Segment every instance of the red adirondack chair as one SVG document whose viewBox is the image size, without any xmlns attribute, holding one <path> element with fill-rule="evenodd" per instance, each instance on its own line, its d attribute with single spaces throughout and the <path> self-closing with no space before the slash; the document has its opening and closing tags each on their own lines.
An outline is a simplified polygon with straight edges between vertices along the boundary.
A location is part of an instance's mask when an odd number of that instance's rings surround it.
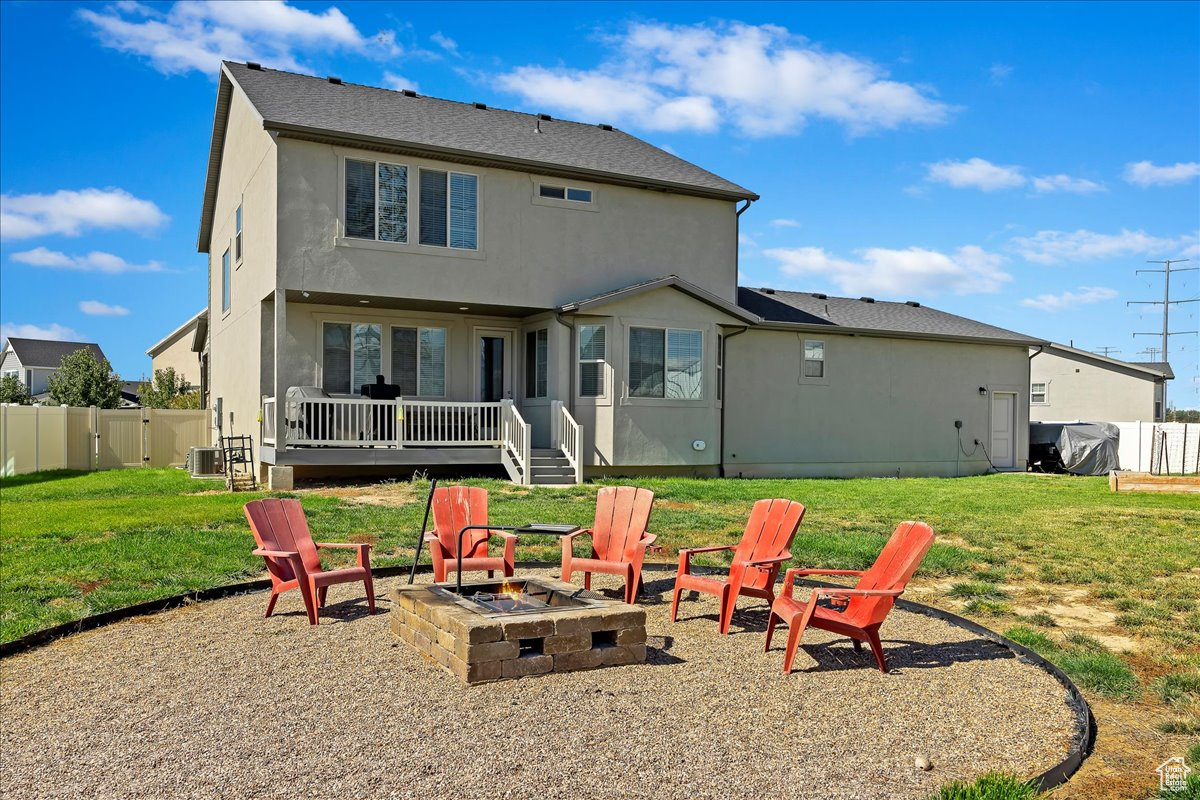
<svg viewBox="0 0 1200 800">
<path fill-rule="evenodd" d="M 252 554 L 264 557 L 272 582 L 272 589 L 265 616 L 271 616 L 279 594 L 299 587 L 311 625 L 318 625 L 318 609 L 325 605 L 328 587 L 335 584 L 362 581 L 365 585 L 369 614 L 375 614 L 374 588 L 369 559 L 370 543 L 314 543 L 300 501 L 293 499 L 278 499 L 268 498 L 247 503 L 244 510 L 258 547 Z M 323 570 L 317 548 L 357 550 L 357 566 L 334 570 Z"/>
<path fill-rule="evenodd" d="M 641 568 L 647 548 L 655 541 L 656 536 L 646 531 L 652 509 L 654 496 L 650 490 L 634 487 L 603 487 L 598 492 L 594 525 L 592 529 L 582 530 L 562 538 L 562 567 L 561 580 L 569 582 L 574 571 L 584 572 L 584 587 L 590 589 L 592 573 L 597 572 L 624 576 L 625 602 L 631 604 L 635 602 L 641 578 Z M 586 558 L 574 556 L 572 546 L 575 539 L 588 534 L 592 542 L 591 557 Z"/>
<path fill-rule="evenodd" d="M 790 672 L 798 645 L 807 627 L 814 627 L 851 637 L 856 650 L 861 650 L 861 641 L 869 642 L 879 669 L 887 673 L 886 663 L 878 631 L 885 618 L 915 572 L 934 541 L 934 534 L 930 526 L 922 522 L 905 521 L 899 524 L 871 568 L 865 571 L 792 568 L 786 571 L 782 594 L 774 601 L 768 624 L 765 651 L 769 649 L 777 619 L 785 621 L 789 629 L 783 669 L 785 674 Z M 809 575 L 840 575 L 861 577 L 855 588 L 833 587 L 816 587 L 806 602 L 792 598 L 795 578 Z M 835 609 L 818 605 L 819 598 L 830 598 Z"/>
<path fill-rule="evenodd" d="M 719 631 L 722 635 L 727 633 L 738 595 L 767 599 L 768 603 L 774 603 L 773 587 L 781 565 L 791 558 L 790 547 L 806 510 L 802 504 L 784 499 L 763 499 L 755 503 L 743 536 L 738 545 L 702 547 L 681 550 L 673 600 L 672 621 L 676 621 L 680 595 L 686 588 L 720 597 Z M 716 578 L 690 574 L 690 558 L 694 553 L 733 550 L 733 558 L 727 578 Z"/>
<path fill-rule="evenodd" d="M 449 572 L 457 570 L 457 542 L 461 530 L 469 525 L 486 525 L 488 521 L 488 495 L 486 489 L 464 486 L 453 486 L 435 489 L 433 500 L 434 531 L 426 534 L 424 540 L 430 547 L 436 582 L 444 582 Z M 507 578 L 514 573 L 516 535 L 507 532 L 475 530 L 467 533 L 463 538 L 462 570 L 487 570 L 489 579 L 497 569 Z M 504 547 L 502 556 L 488 556 L 488 534 L 502 536 Z"/>
</svg>

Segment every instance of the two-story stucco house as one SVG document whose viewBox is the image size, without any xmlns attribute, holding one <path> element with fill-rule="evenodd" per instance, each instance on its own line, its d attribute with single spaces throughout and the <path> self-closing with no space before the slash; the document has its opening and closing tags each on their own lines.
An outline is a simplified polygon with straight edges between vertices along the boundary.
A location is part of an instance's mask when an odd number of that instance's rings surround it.
<svg viewBox="0 0 1200 800">
<path fill-rule="evenodd" d="M 1175 377 L 1167 362 L 1127 362 L 1060 344 L 1054 343 L 1031 351 L 1030 418 L 1036 421 L 1086 421 L 1109 422 L 1135 421 L 1164 422 L 1163 395 L 1166 381 Z"/>
<path fill-rule="evenodd" d="M 259 436 L 262 468 L 276 485 L 286 485 L 295 471 L 400 470 L 448 465 L 497 465 L 521 482 L 574 481 L 587 474 L 965 474 L 997 467 L 1024 467 L 1028 421 L 1028 347 L 1040 341 L 915 305 L 741 290 L 737 286 L 738 221 L 756 194 L 608 125 L 590 125 L 270 70 L 255 64 L 224 63 L 221 72 L 198 246 L 210 259 L 207 339 L 208 397 L 220 432 Z"/>
</svg>

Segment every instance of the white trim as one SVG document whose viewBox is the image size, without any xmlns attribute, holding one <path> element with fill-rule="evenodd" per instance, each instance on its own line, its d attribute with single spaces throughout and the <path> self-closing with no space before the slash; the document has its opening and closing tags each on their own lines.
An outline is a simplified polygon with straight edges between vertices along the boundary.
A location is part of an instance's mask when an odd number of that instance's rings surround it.
<svg viewBox="0 0 1200 800">
<path fill-rule="evenodd" d="M 471 349 L 472 358 L 471 365 L 473 392 L 472 390 L 473 402 L 489 402 L 480 400 L 481 385 L 479 369 L 481 356 L 480 345 L 483 336 L 503 338 L 505 342 L 502 381 L 506 386 L 502 387 L 503 400 L 512 400 L 515 393 L 513 386 L 515 373 L 513 361 L 514 341 L 520 334 L 520 328 L 506 328 L 490 326 L 471 326 L 473 343 Z"/>
<path fill-rule="evenodd" d="M 1049 405 L 1049 381 L 1041 381 L 1035 382 L 1031 381 L 1030 386 L 1030 404 L 1037 406 L 1045 406 Z M 1034 394 L 1041 394 L 1043 398 L 1040 402 L 1034 399 Z M 1033 388 L 1040 385 L 1044 388 L 1039 392 Z"/>
<path fill-rule="evenodd" d="M 800 335 L 800 357 L 799 380 L 800 385 L 823 386 L 829 386 L 829 339 L 825 337 L 819 338 L 808 338 Z M 810 360 L 806 356 L 809 343 L 820 343 L 822 348 L 822 375 L 818 377 L 805 375 L 806 362 Z"/>
<path fill-rule="evenodd" d="M 572 356 L 573 368 L 575 372 L 576 382 L 576 399 L 584 403 L 598 405 L 606 405 L 611 403 L 612 392 L 611 390 L 614 374 L 610 361 L 611 341 L 607 330 L 611 327 L 607 322 L 581 322 L 576 324 L 575 341 Z M 601 359 L 580 359 L 581 341 L 580 330 L 583 327 L 600 327 L 605 329 L 604 334 L 605 345 L 604 354 Z M 586 363 L 599 363 L 603 382 L 603 392 L 599 395 L 582 395 L 582 366 Z"/>
</svg>

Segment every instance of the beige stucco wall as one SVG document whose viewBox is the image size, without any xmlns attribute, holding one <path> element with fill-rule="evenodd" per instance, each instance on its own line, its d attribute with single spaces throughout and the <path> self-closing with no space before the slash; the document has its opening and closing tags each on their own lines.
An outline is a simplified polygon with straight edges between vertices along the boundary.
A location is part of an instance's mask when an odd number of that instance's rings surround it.
<svg viewBox="0 0 1200 800">
<path fill-rule="evenodd" d="M 393 156 L 283 138 L 278 139 L 280 204 L 279 257 L 281 279 L 286 289 L 371 294 L 544 308 L 549 308 L 672 272 L 730 301 L 736 297 L 736 224 L 735 203 L 570 180 L 566 183 L 594 190 L 593 211 L 535 198 L 538 176 L 512 171 L 450 164 L 408 157 Z M 417 169 L 422 166 L 478 174 L 478 251 L 342 239 L 339 220 L 343 201 L 342 168 L 346 156 L 393 161 L 409 166 L 410 202 L 410 239 L 416 241 Z M 561 186 L 563 179 L 546 179 Z"/>
<path fill-rule="evenodd" d="M 970 457 L 960 455 L 954 420 L 963 420 L 962 441 L 969 453 L 978 437 L 990 449 L 992 391 L 1016 391 L 1016 466 L 1023 469 L 1028 451 L 1028 362 L 1024 347 L 855 336 L 752 330 L 727 341 L 726 473 L 731 476 L 896 476 L 949 476 L 982 473 L 989 468 L 981 449 Z M 801 378 L 802 339 L 823 339 L 826 349 L 826 380 Z M 989 390 L 985 397 L 978 392 L 981 386 Z"/>
<path fill-rule="evenodd" d="M 192 351 L 191 347 L 195 329 L 193 324 L 182 331 L 152 357 L 150 378 L 159 370 L 173 368 L 177 376 L 181 376 L 194 387 L 198 387 L 200 380 L 200 370 L 198 354 Z"/>
<path fill-rule="evenodd" d="M 1047 403 L 1030 405 L 1030 418 L 1037 421 L 1155 421 L 1155 381 L 1148 376 L 1141 378 L 1109 368 L 1050 352 L 1042 352 L 1031 359 L 1031 382 L 1047 383 Z"/>
<path fill-rule="evenodd" d="M 210 404 L 220 398 L 223 406 L 223 433 L 252 434 L 258 443 L 260 397 L 272 391 L 262 385 L 262 303 L 273 294 L 276 276 L 277 163 L 273 138 L 263 130 L 260 117 L 240 92 L 233 91 L 209 250 L 209 330 L 211 373 Z M 243 257 L 239 265 L 231 255 L 231 309 L 222 312 L 222 256 L 226 249 L 232 247 L 235 229 L 235 211 L 240 203 L 243 208 Z"/>
<path fill-rule="evenodd" d="M 743 326 L 742 322 L 673 289 L 663 288 L 607 305 L 574 318 L 574 324 L 607 324 L 606 383 L 608 395 L 603 398 L 573 398 L 575 418 L 585 427 L 585 464 L 589 475 L 620 473 L 624 467 L 665 466 L 709 475 L 719 462 L 719 404 L 716 398 L 717 336 L 724 326 Z M 704 367 L 701 400 L 629 398 L 628 363 L 629 328 L 639 326 L 702 330 Z M 693 441 L 704 441 L 704 450 L 693 449 Z M 572 349 L 572 370 L 576 366 Z"/>
</svg>

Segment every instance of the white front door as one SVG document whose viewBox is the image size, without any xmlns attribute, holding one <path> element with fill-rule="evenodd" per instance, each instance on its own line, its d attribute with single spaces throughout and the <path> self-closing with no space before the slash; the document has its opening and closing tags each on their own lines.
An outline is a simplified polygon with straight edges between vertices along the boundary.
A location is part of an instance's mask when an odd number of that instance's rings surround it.
<svg viewBox="0 0 1200 800">
<path fill-rule="evenodd" d="M 512 384 L 513 332 L 509 330 L 478 328 L 475 331 L 475 349 L 476 361 L 475 380 L 477 400 L 483 402 L 497 402 L 504 399 L 512 399 L 514 395 Z"/>
<path fill-rule="evenodd" d="M 992 396 L 991 413 L 991 442 L 990 453 L 992 464 L 999 469 L 1010 469 L 1016 467 L 1016 402 L 1017 394 L 1012 392 L 994 392 Z"/>
</svg>

